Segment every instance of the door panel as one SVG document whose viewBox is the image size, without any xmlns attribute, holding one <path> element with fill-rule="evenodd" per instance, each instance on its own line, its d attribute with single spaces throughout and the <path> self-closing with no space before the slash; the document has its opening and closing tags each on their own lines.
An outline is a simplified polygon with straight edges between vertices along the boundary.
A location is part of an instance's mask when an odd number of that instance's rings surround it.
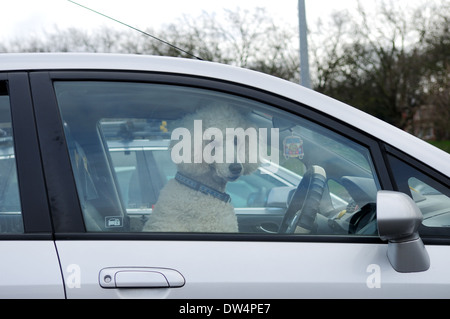
<svg viewBox="0 0 450 319">
<path fill-rule="evenodd" d="M 65 296 L 59 263 L 54 244 L 52 241 L 31 241 L 22 240 L 18 241 L 2 241 L 0 244 L 0 298 L 64 298 Z"/>
<path fill-rule="evenodd" d="M 240 242 L 171 241 L 58 241 L 57 245 L 62 264 L 65 279 L 68 298 L 225 298 L 384 298 L 417 297 L 446 298 L 450 297 L 450 279 L 435 276 L 436 273 L 444 273 L 449 261 L 444 253 L 447 248 L 440 246 L 427 247 L 433 264 L 429 271 L 418 273 L 398 273 L 391 266 L 386 257 L 387 244 L 311 243 Z M 136 289 L 102 288 L 99 282 L 100 271 L 108 267 L 156 267 L 174 269 L 185 277 L 185 285 L 179 288 L 140 288 Z M 74 273 L 70 271 L 75 265 L 79 272 L 80 285 L 72 288 L 67 287 L 73 278 Z"/>
</svg>

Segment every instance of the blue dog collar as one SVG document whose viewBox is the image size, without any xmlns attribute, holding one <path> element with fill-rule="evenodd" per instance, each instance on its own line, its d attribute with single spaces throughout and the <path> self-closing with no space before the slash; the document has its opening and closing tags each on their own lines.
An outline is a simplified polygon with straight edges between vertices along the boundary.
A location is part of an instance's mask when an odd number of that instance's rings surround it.
<svg viewBox="0 0 450 319">
<path fill-rule="evenodd" d="M 180 183 L 190 188 L 201 192 L 207 195 L 210 195 L 218 199 L 227 203 L 231 201 L 230 195 L 226 193 L 220 192 L 214 189 L 194 180 L 183 175 L 178 172 L 177 172 L 175 176 L 175 180 L 176 180 Z"/>
</svg>

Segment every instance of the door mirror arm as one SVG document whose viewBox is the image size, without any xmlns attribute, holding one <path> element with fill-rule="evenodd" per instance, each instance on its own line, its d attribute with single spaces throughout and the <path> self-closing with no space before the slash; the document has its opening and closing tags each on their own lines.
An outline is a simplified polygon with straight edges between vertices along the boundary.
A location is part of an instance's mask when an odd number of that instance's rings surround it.
<svg viewBox="0 0 450 319">
<path fill-rule="evenodd" d="M 378 230 L 381 240 L 388 240 L 388 245 L 387 256 L 393 268 L 399 272 L 420 272 L 428 270 L 430 266 L 430 259 L 428 253 L 418 232 L 418 228 L 421 224 L 423 217 L 421 212 L 415 203 L 410 197 L 403 193 L 391 191 L 379 191 L 377 194 L 377 216 Z"/>
</svg>

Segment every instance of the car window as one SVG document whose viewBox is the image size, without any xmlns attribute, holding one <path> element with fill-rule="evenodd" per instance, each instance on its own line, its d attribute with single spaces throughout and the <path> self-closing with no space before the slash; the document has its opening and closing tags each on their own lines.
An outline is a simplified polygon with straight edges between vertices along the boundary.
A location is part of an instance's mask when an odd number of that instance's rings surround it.
<svg viewBox="0 0 450 319">
<path fill-rule="evenodd" d="M 392 166 L 392 171 L 397 185 L 400 190 L 413 198 L 423 215 L 423 220 L 422 224 L 427 227 L 436 227 L 447 228 L 450 232 L 450 188 L 432 178 L 413 166 L 391 155 L 389 159 Z M 422 232 L 433 233 L 431 229 L 422 228 Z"/>
<path fill-rule="evenodd" d="M 23 223 L 21 213 L 21 209 L 18 184 L 14 147 L 10 105 L 7 82 L 0 80 L 0 234 L 17 233 L 23 233 Z"/>
<path fill-rule="evenodd" d="M 65 129 L 66 138 L 87 231 L 243 233 L 285 234 L 347 234 L 376 235 L 375 208 L 376 193 L 380 187 L 373 167 L 369 149 L 319 124 L 273 106 L 236 95 L 205 89 L 174 85 L 124 82 L 76 81 L 56 81 L 54 85 Z"/>
</svg>

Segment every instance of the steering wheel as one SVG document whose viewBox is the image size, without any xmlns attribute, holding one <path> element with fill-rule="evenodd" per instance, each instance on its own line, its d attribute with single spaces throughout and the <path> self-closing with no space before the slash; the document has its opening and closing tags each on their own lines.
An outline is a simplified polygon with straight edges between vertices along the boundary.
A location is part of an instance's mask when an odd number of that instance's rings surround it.
<svg viewBox="0 0 450 319">
<path fill-rule="evenodd" d="M 325 188 L 326 178 L 326 172 L 322 167 L 313 165 L 304 175 L 293 195 L 280 226 L 279 233 L 294 233 L 297 226 L 299 226 L 309 231 L 314 231 L 316 217 L 321 199 Z"/>
</svg>

